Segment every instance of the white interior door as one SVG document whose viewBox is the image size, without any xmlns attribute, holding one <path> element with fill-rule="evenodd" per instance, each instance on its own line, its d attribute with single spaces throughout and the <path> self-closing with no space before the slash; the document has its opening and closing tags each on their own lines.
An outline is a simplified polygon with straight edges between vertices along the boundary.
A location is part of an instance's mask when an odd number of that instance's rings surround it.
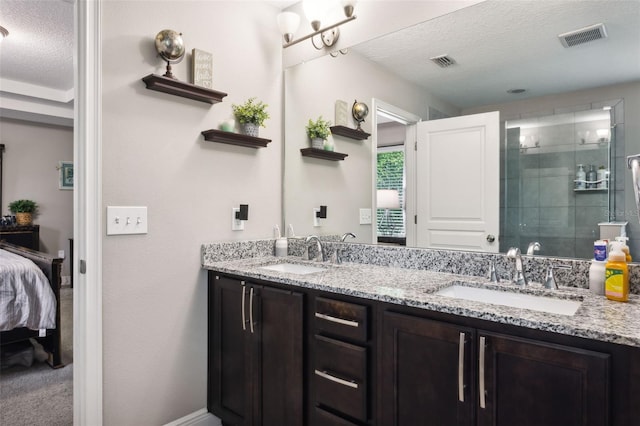
<svg viewBox="0 0 640 426">
<path fill-rule="evenodd" d="M 416 237 L 417 247 L 498 252 L 499 212 L 499 112 L 490 112 L 418 123 L 416 155 L 416 210 L 417 214 Z"/>
</svg>

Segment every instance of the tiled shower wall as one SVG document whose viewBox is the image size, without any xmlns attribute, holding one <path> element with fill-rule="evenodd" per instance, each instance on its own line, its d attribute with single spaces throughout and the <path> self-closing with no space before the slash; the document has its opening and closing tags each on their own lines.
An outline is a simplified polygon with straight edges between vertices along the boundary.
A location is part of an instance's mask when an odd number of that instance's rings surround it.
<svg viewBox="0 0 640 426">
<path fill-rule="evenodd" d="M 563 257 L 593 258 L 593 241 L 599 238 L 599 223 L 615 219 L 615 210 L 624 210 L 624 175 L 626 168 L 624 153 L 623 123 L 618 123 L 612 131 L 611 144 L 599 142 L 595 130 L 610 127 L 609 120 L 553 124 L 554 116 L 540 118 L 541 127 L 519 127 L 505 129 L 501 153 L 501 224 L 500 251 L 505 252 L 510 247 L 519 247 L 524 254 L 531 242 L 540 242 L 542 249 L 535 254 Z M 609 191 L 574 192 L 574 180 L 578 164 L 583 164 L 588 172 L 589 165 L 604 166 L 610 169 Z M 612 113 L 613 120 L 622 116 L 622 102 L 617 102 Z"/>
</svg>

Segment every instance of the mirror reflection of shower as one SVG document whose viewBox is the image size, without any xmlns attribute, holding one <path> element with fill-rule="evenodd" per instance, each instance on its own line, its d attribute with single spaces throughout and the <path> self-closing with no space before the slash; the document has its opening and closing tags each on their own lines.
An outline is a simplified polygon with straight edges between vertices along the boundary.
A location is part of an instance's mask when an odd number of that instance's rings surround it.
<svg viewBox="0 0 640 426">
<path fill-rule="evenodd" d="M 623 101 L 617 100 L 609 102 L 593 102 L 589 108 L 577 107 L 571 111 L 564 109 L 553 114 L 537 116 L 530 116 L 505 121 L 504 142 L 501 148 L 501 160 L 504 171 L 501 175 L 501 251 L 507 247 L 518 247 L 524 251 L 532 241 L 540 242 L 543 248 L 539 254 L 553 253 L 558 256 L 591 258 L 593 254 L 593 241 L 599 238 L 601 224 L 624 220 L 624 185 L 616 186 L 616 177 L 624 159 L 623 120 Z"/>
</svg>

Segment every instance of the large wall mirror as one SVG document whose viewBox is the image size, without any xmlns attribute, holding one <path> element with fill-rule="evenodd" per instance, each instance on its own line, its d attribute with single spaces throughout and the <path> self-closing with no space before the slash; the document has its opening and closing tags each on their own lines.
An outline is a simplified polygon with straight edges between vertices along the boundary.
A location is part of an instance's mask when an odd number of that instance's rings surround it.
<svg viewBox="0 0 640 426">
<path fill-rule="evenodd" d="M 593 240 L 597 238 L 601 221 L 626 221 L 631 249 L 640 255 L 640 226 L 633 204 L 624 157 L 640 152 L 640 126 L 624 118 L 640 115 L 640 4 L 636 1 L 564 1 L 486 1 L 405 29 L 350 47 L 346 54 L 327 55 L 285 69 L 285 124 L 283 220 L 285 227 L 291 223 L 297 234 L 335 235 L 353 231 L 363 243 L 377 242 L 380 231 L 392 235 L 381 219 L 406 229 L 406 245 L 415 245 L 415 192 L 408 191 L 401 199 L 404 224 L 394 215 L 382 215 L 376 207 L 378 154 L 402 145 L 406 186 L 415 186 L 416 157 L 413 147 L 416 137 L 415 121 L 500 111 L 500 234 L 496 243 L 502 253 L 512 244 L 526 251 L 531 242 L 541 242 L 542 249 L 534 253 L 553 256 L 590 258 Z M 335 150 L 348 155 L 343 161 L 331 161 L 301 156 L 300 149 L 310 146 L 304 130 L 308 120 L 321 116 L 335 122 L 335 104 L 339 100 L 351 104 L 356 100 L 369 104 L 370 113 L 362 127 L 373 136 L 363 142 L 333 135 Z M 583 188 L 575 182 L 579 163 L 589 172 L 592 165 L 609 179 L 607 185 Z M 327 205 L 327 217 L 314 226 L 314 209 Z M 442 67 L 430 59 L 444 55 L 454 65 Z M 366 224 L 367 210 L 371 210 L 372 224 Z M 454 157 L 446 163 L 458 168 Z M 594 40 L 582 43 L 581 36 Z M 464 168 L 455 172 L 465 177 Z M 349 25 L 366 25 L 358 21 Z"/>
</svg>

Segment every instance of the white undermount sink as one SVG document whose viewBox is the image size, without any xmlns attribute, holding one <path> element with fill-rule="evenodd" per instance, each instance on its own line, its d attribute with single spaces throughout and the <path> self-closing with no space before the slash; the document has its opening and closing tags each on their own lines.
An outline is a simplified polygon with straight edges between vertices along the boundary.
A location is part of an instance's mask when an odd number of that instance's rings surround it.
<svg viewBox="0 0 640 426">
<path fill-rule="evenodd" d="M 451 285 L 436 292 L 433 294 L 454 298 L 486 303 L 506 306 L 569 316 L 573 316 L 581 305 L 582 302 L 578 300 L 564 299 L 552 297 L 527 294 L 483 288 L 472 287 L 461 285 Z"/>
<path fill-rule="evenodd" d="M 289 273 L 293 274 L 304 275 L 319 272 L 326 271 L 325 268 L 309 265 L 300 264 L 292 263 L 278 263 L 274 264 L 265 266 L 261 266 L 260 269 L 264 269 L 279 272 Z"/>
</svg>

